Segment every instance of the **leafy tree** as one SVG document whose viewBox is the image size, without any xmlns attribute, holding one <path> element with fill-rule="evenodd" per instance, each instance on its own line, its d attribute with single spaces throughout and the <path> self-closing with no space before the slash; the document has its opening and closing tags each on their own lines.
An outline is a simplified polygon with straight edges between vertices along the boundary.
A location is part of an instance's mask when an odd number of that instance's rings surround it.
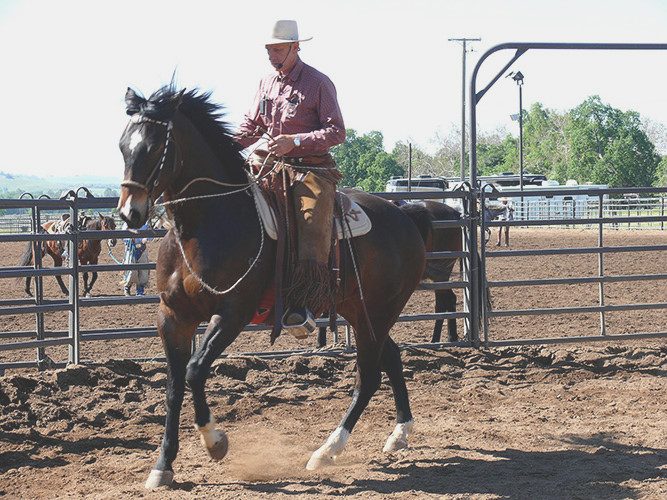
<svg viewBox="0 0 667 500">
<path fill-rule="evenodd" d="M 657 168 L 656 173 L 656 179 L 653 186 L 659 187 L 663 187 L 667 186 L 667 155 L 662 157 L 662 158 Z"/>
<path fill-rule="evenodd" d="M 412 173 L 413 177 L 421 174 L 440 175 L 434 168 L 434 162 L 433 158 L 419 147 L 413 144 L 412 147 Z M 391 155 L 407 174 L 409 170 L 409 144 L 401 141 L 398 141 L 395 145 Z"/>
<path fill-rule="evenodd" d="M 393 175 L 404 175 L 404 171 L 395 158 L 384 151 L 383 146 L 383 134 L 378 131 L 372 131 L 367 134 L 359 135 L 352 129 L 346 129 L 346 141 L 332 149 L 332 154 L 343 176 L 341 183 L 343 186 L 358 187 L 371 191 L 383 191 L 387 181 Z"/>
<path fill-rule="evenodd" d="M 592 96 L 571 111 L 566 126 L 566 133 L 571 146 L 569 162 L 566 171 L 567 177 L 597 183 L 607 184 L 613 187 L 647 186 L 653 184 L 660 157 L 655 151 L 655 147 L 642 129 L 639 114 L 633 111 L 624 112 L 602 102 L 599 96 Z"/>
</svg>

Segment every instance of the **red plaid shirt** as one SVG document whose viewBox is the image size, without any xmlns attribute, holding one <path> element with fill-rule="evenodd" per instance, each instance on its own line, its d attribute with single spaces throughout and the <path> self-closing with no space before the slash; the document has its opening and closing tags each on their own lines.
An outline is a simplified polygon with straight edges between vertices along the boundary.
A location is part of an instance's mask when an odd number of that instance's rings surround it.
<svg viewBox="0 0 667 500">
<path fill-rule="evenodd" d="M 332 146 L 342 143 L 345 139 L 345 129 L 340 109 L 338 105 L 335 86 L 327 76 L 310 66 L 305 64 L 299 59 L 290 72 L 283 76 L 277 71 L 263 78 L 253 103 L 237 133 L 236 140 L 244 147 L 248 147 L 259 139 L 264 129 L 273 137 L 282 134 L 297 134 L 302 144 L 289 152 L 289 156 L 302 156 L 326 153 Z"/>
</svg>

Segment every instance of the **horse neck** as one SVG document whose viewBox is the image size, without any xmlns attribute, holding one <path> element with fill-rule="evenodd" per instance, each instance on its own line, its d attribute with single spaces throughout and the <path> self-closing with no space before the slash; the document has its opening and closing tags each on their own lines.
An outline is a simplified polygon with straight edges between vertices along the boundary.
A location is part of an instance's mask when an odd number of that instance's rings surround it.
<svg viewBox="0 0 667 500">
<path fill-rule="evenodd" d="M 181 164 L 177 166 L 178 174 L 164 194 L 165 201 L 171 201 L 175 199 L 220 193 L 237 189 L 239 187 L 226 187 L 213 182 L 201 181 L 190 184 L 193 180 L 200 178 L 210 179 L 227 184 L 244 185 L 248 183 L 248 179 L 243 168 L 243 161 L 238 155 L 230 154 L 228 160 L 224 162 L 220 160 L 203 137 L 188 119 L 182 117 L 174 122 L 174 138 L 178 146 L 178 154 L 174 161 Z M 202 216 L 202 202 L 193 201 L 167 206 L 170 219 L 174 220 L 181 235 L 184 230 L 192 231 L 201 224 L 207 224 L 206 217 Z M 241 194 L 233 194 L 228 197 L 223 196 L 211 199 L 216 205 L 226 203 L 232 198 L 231 203 L 240 202 Z"/>
</svg>

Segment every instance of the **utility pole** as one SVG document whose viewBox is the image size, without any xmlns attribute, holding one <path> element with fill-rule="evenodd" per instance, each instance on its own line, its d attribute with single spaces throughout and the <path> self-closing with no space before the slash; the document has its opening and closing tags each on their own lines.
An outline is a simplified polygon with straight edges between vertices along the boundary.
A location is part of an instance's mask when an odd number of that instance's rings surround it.
<svg viewBox="0 0 667 500">
<path fill-rule="evenodd" d="M 462 38 L 449 38 L 448 41 L 462 42 L 462 83 L 461 100 L 462 104 L 461 109 L 461 144 L 460 177 L 461 181 L 465 180 L 465 157 L 466 139 L 465 116 L 465 106 L 466 84 L 466 64 L 467 42 L 476 41 L 481 41 L 481 38 Z"/>
</svg>

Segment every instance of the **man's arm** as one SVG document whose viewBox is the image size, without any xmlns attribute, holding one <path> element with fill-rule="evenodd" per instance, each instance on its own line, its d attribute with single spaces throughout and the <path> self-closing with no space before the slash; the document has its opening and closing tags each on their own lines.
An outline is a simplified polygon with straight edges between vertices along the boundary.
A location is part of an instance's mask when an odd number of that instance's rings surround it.
<svg viewBox="0 0 667 500">
<path fill-rule="evenodd" d="M 296 134 L 302 143 L 299 149 L 299 153 L 321 153 L 326 152 L 332 147 L 345 141 L 345 127 L 340 109 L 338 103 L 336 90 L 334 84 L 326 77 L 320 86 L 319 99 L 319 116 L 321 128 L 307 133 Z"/>
<path fill-rule="evenodd" d="M 235 136 L 235 141 L 245 148 L 253 144 L 261 137 L 262 133 L 259 128 L 263 127 L 260 117 L 260 104 L 262 84 L 261 82 L 249 111 L 244 115 L 244 119 L 239 128 Z"/>
<path fill-rule="evenodd" d="M 283 156 L 289 154 L 293 156 L 300 156 L 326 153 L 332 147 L 343 142 L 345 138 L 345 128 L 342 116 L 337 100 L 336 89 L 332 82 L 326 76 L 319 87 L 318 102 L 318 114 L 321 128 L 310 132 L 294 134 L 286 134 L 277 136 L 269 146 L 269 150 L 278 156 Z M 295 147 L 294 140 L 297 136 L 300 142 L 300 147 Z"/>
</svg>

